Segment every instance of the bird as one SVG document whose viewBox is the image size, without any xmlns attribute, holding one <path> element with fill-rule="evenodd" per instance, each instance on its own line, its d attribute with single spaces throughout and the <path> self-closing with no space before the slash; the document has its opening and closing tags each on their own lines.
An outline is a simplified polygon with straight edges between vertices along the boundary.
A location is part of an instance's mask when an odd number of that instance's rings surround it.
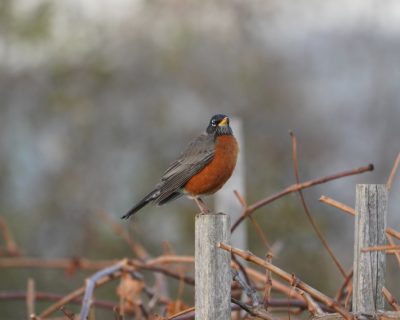
<svg viewBox="0 0 400 320">
<path fill-rule="evenodd" d="M 217 114 L 212 116 L 204 133 L 193 139 L 186 148 L 175 161 L 170 164 L 153 190 L 146 195 L 125 214 L 120 219 L 127 219 L 145 206 L 150 203 L 161 206 L 184 195 L 191 199 L 193 199 L 199 208 L 201 214 L 211 213 L 201 198 L 203 196 L 212 194 L 219 190 L 227 181 L 231 176 L 236 165 L 239 147 L 231 129 L 229 117 L 223 114 Z"/>
</svg>

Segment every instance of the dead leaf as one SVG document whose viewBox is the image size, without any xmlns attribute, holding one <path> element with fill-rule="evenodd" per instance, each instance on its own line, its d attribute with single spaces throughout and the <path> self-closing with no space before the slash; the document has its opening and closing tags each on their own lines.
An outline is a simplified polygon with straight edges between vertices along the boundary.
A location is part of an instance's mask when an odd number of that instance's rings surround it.
<svg viewBox="0 0 400 320">
<path fill-rule="evenodd" d="M 117 288 L 117 294 L 121 300 L 121 306 L 123 309 L 124 313 L 129 314 L 134 314 L 137 318 L 141 319 L 141 312 L 140 308 L 141 302 L 141 298 L 140 296 L 145 286 L 144 282 L 141 280 L 135 279 L 128 273 L 121 275 L 121 280 L 119 285 Z"/>
</svg>

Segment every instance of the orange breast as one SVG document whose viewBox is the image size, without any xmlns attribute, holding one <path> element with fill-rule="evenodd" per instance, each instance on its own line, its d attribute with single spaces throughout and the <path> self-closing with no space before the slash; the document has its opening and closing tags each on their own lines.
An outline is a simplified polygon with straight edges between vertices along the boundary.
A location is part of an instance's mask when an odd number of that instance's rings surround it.
<svg viewBox="0 0 400 320">
<path fill-rule="evenodd" d="M 221 136 L 218 136 L 216 140 L 216 147 L 213 160 L 204 168 L 190 179 L 185 186 L 185 191 L 192 196 L 211 194 L 219 190 L 231 176 L 236 164 L 238 152 L 238 145 L 236 139 L 231 135 L 225 135 Z"/>
</svg>

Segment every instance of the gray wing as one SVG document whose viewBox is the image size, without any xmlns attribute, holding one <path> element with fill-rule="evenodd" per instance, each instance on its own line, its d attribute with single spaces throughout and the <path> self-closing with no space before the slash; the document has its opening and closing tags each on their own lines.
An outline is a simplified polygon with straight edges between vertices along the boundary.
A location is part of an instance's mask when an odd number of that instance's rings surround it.
<svg viewBox="0 0 400 320">
<path fill-rule="evenodd" d="M 189 179 L 201 170 L 213 159 L 215 151 L 214 137 L 212 135 L 202 134 L 191 142 L 186 149 L 180 156 L 179 158 L 170 165 L 164 173 L 160 181 L 156 186 L 157 193 L 154 198 L 154 203 L 162 204 L 167 202 L 182 195 L 182 189 Z"/>
</svg>

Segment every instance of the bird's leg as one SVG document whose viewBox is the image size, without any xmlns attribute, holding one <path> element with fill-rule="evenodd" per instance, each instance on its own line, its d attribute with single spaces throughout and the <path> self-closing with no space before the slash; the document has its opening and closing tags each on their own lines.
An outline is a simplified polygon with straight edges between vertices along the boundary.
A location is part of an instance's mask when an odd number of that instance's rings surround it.
<svg viewBox="0 0 400 320">
<path fill-rule="evenodd" d="M 200 197 L 194 197 L 194 200 L 199 208 L 201 212 L 201 214 L 207 214 L 211 212 L 209 208 L 208 208 Z"/>
</svg>

